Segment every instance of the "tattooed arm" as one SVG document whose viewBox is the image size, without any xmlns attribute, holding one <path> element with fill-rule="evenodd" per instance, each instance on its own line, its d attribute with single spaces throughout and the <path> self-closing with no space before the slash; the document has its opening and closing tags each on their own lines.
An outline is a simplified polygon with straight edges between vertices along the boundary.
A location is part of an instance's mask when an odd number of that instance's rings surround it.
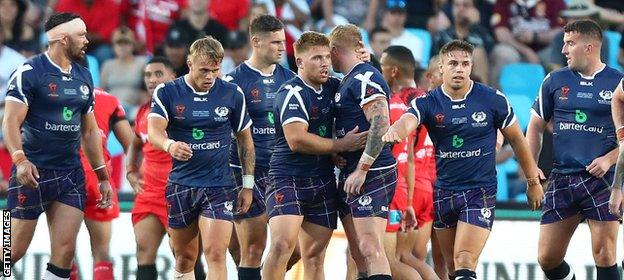
<svg viewBox="0 0 624 280">
<path fill-rule="evenodd" d="M 236 209 L 236 214 L 242 214 L 247 212 L 250 207 L 253 195 L 255 160 L 255 150 L 250 127 L 241 131 L 236 133 L 236 135 L 238 146 L 238 154 L 242 169 L 242 177 L 243 185 L 238 195 Z"/>
<path fill-rule="evenodd" d="M 614 214 L 621 217 L 623 197 L 622 191 L 624 180 L 624 147 L 621 142 L 624 138 L 624 78 L 617 87 L 614 92 L 611 104 L 613 122 L 616 129 L 617 140 L 619 147 L 619 151 L 616 163 L 615 176 L 613 184 L 611 187 L 611 193 L 609 201 L 609 211 Z"/>
</svg>

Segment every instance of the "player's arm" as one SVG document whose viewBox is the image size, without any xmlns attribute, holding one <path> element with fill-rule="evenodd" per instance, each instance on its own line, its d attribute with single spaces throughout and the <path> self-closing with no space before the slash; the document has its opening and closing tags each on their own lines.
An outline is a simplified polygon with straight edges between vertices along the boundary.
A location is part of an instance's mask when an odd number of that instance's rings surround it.
<svg viewBox="0 0 624 280">
<path fill-rule="evenodd" d="M 293 152 L 308 154 L 329 154 L 350 151 L 360 150 L 366 144 L 368 132 L 357 133 L 358 127 L 355 128 L 347 133 L 343 138 L 337 139 L 328 139 L 309 132 L 308 131 L 308 124 L 300 121 L 296 121 L 288 123 L 283 126 L 284 135 L 290 148 Z"/>
<path fill-rule="evenodd" d="M 139 137 L 135 135 L 132 140 L 129 146 L 128 150 L 126 154 L 126 178 L 130 183 L 134 193 L 139 193 L 143 191 L 142 186 L 143 186 L 143 182 L 139 171 L 140 167 L 140 163 L 142 156 L 142 151 L 143 143 Z"/>
<path fill-rule="evenodd" d="M 116 122 L 113 126 L 113 132 L 115 136 L 121 144 L 125 154 L 127 155 L 129 151 L 130 147 L 135 139 L 135 137 L 130 124 L 127 119 L 121 119 Z"/>
<path fill-rule="evenodd" d="M 236 138 L 238 146 L 238 154 L 240 162 L 241 162 L 243 175 L 249 175 L 253 176 L 255 167 L 255 149 L 250 127 L 241 131 L 236 133 Z"/>
<path fill-rule="evenodd" d="M 400 142 L 407 138 L 408 135 L 418 127 L 419 123 L 419 117 L 408 111 L 401 116 L 400 119 L 393 124 L 389 127 L 387 132 L 383 135 L 382 140 L 385 142 L 393 143 Z"/>
<path fill-rule="evenodd" d="M 532 114 L 530 121 L 527 128 L 526 136 L 526 140 L 528 144 L 530 153 L 532 157 L 536 162 L 539 158 L 541 152 L 544 132 L 547 126 L 547 122 L 543 119 L 535 114 Z"/>
<path fill-rule="evenodd" d="M 624 83 L 624 78 L 614 91 L 613 96 L 611 103 L 612 116 L 614 125 L 616 132 L 619 149 L 616 163 L 615 178 L 612 186 L 613 188 L 622 189 L 624 182 L 624 146 L 622 141 L 624 140 L 624 85 L 621 84 Z"/>
<path fill-rule="evenodd" d="M 415 186 L 415 167 L 414 146 L 418 139 L 417 140 L 418 134 L 413 138 L 408 138 L 407 149 L 407 172 L 406 176 L 408 189 L 407 190 L 407 206 L 405 216 L 405 230 L 413 230 L 417 225 L 415 214 L 415 211 L 413 207 L 413 198 Z"/>
<path fill-rule="evenodd" d="M 109 176 L 103 156 L 102 146 L 100 132 L 93 111 L 91 111 L 81 115 L 81 144 L 83 151 L 98 179 L 101 197 L 98 201 L 98 208 L 106 208 L 111 205 L 112 189 L 109 182 Z"/>
<path fill-rule="evenodd" d="M 531 109 L 531 116 L 526 133 L 526 140 L 528 144 L 532 158 L 537 163 L 539 159 L 542 147 L 543 137 L 544 131 L 548 128 L 548 123 L 551 119 L 554 111 L 554 104 L 552 96 L 553 94 L 551 90 L 551 81 L 550 74 L 545 77 L 542 83 L 536 99 Z M 538 169 L 541 179 L 545 179 L 544 175 L 541 170 Z"/>
<path fill-rule="evenodd" d="M 39 177 L 37 169 L 26 157 L 22 149 L 21 126 L 28 112 L 28 107 L 26 104 L 7 98 L 5 105 L 5 112 L 2 125 L 3 139 L 4 143 L 12 158 L 12 160 L 17 169 L 16 173 L 18 181 L 23 185 L 34 187 L 38 186 L 37 180 Z"/>
<path fill-rule="evenodd" d="M 175 159 L 181 161 L 188 161 L 192 156 L 192 150 L 188 144 L 180 141 L 176 141 L 169 138 L 166 132 L 166 127 L 167 129 L 169 118 L 168 120 L 167 100 L 163 91 L 164 84 L 160 84 L 155 90 L 152 98 L 154 103 L 151 111 L 148 115 L 148 138 L 151 144 L 155 147 L 168 153 Z"/>
</svg>

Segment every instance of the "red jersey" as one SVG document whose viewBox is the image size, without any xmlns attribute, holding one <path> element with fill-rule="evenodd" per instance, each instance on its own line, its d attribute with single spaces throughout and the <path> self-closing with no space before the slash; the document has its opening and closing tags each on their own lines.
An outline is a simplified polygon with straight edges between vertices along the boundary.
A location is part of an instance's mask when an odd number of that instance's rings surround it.
<svg viewBox="0 0 624 280">
<path fill-rule="evenodd" d="M 214 19 L 226 27 L 228 30 L 233 31 L 238 29 L 239 21 L 248 15 L 248 12 L 250 7 L 251 1 L 247 0 L 211 0 L 208 5 L 208 9 L 210 17 Z"/>
<path fill-rule="evenodd" d="M 93 1 L 92 6 L 86 6 L 85 1 L 69 0 L 59 0 L 54 9 L 58 12 L 72 12 L 78 14 L 85 22 L 88 32 L 98 33 L 105 42 L 110 42 L 113 31 L 120 25 L 120 17 L 119 6 L 114 0 L 103 0 Z"/>
<path fill-rule="evenodd" d="M 143 143 L 143 148 L 142 148 L 144 164 L 146 163 L 150 164 L 167 165 L 171 165 L 172 161 L 171 156 L 167 153 L 153 146 L 148 140 L 148 115 L 152 109 L 149 102 L 141 106 L 137 112 L 135 128 L 134 128 L 136 135 L 140 138 Z M 163 172 L 160 169 L 159 172 Z M 168 169 L 167 172 L 168 175 Z"/>
<path fill-rule="evenodd" d="M 408 136 L 408 140 L 412 140 L 416 137 L 414 147 L 416 176 L 435 180 L 435 157 L 432 142 L 429 138 L 426 130 L 423 126 L 419 126 L 417 130 Z M 417 88 L 403 88 L 401 91 L 393 93 L 389 101 L 390 105 L 390 120 L 391 124 L 399 120 L 405 111 L 409 108 L 408 104 L 412 99 L 426 94 L 424 90 Z M 397 160 L 397 170 L 399 178 L 407 178 L 407 144 L 411 141 L 404 141 L 399 143 L 394 144 L 392 152 Z"/>
<path fill-rule="evenodd" d="M 162 44 L 169 28 L 172 23 L 180 18 L 181 12 L 185 6 L 186 0 L 145 0 L 141 1 L 133 0 L 122 0 L 121 5 L 128 24 L 135 32 L 140 40 L 145 43 L 148 50 L 153 53 L 155 49 Z"/>
</svg>

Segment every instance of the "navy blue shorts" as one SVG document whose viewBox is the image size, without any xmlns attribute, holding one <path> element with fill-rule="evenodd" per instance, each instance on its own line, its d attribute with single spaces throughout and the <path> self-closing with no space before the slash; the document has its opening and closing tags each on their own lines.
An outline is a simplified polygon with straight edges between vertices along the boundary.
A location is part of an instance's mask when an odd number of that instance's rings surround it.
<svg viewBox="0 0 624 280">
<path fill-rule="evenodd" d="M 283 215 L 291 215 L 304 216 L 304 221 L 310 222 L 328 228 L 336 229 L 337 225 L 337 200 L 338 198 L 335 179 L 333 176 L 323 177 L 306 177 L 284 176 L 271 176 L 270 183 L 267 189 L 267 195 L 266 202 L 269 219 L 276 216 Z"/>
<path fill-rule="evenodd" d="M 85 179 L 82 167 L 74 169 L 64 170 L 58 170 L 38 169 L 40 177 L 38 187 L 34 188 L 23 186 L 17 181 L 15 167 L 13 167 L 9 182 L 8 195 L 8 208 L 10 209 L 13 218 L 33 220 L 36 219 L 51 206 L 53 202 L 57 201 L 84 211 L 84 207 L 86 200 Z"/>
<path fill-rule="evenodd" d="M 557 222 L 575 215 L 581 212 L 582 218 L 600 221 L 616 221 L 619 219 L 614 215 L 609 213 L 608 204 L 610 193 L 609 186 L 613 179 L 613 172 L 608 173 L 602 178 L 597 178 L 586 172 L 573 174 L 561 174 L 551 173 L 549 180 L 549 186 L 545 194 L 542 212 L 541 224 L 547 224 Z"/>
<path fill-rule="evenodd" d="M 261 167 L 255 167 L 254 174 L 254 182 L 253 197 L 251 205 L 249 209 L 246 213 L 234 215 L 234 219 L 238 219 L 251 218 L 259 216 L 266 212 L 265 195 L 268 183 L 268 174 L 269 170 L 265 168 Z M 237 167 L 231 167 L 232 175 L 236 183 L 238 190 L 242 189 L 242 169 Z"/>
<path fill-rule="evenodd" d="M 237 197 L 237 192 L 235 188 L 231 187 L 203 188 L 185 186 L 172 183 L 168 183 L 166 187 L 166 197 L 168 213 L 168 219 L 169 227 L 175 229 L 185 228 L 192 224 L 198 219 L 200 215 L 211 219 L 215 219 L 231 221 L 233 218 L 233 212 Z"/>
<path fill-rule="evenodd" d="M 397 179 L 396 167 L 379 170 L 372 170 L 368 171 L 365 181 L 363 185 L 361 194 L 357 195 L 349 195 L 344 190 L 344 184 L 349 174 L 341 173 L 339 176 L 339 181 L 338 190 L 340 198 L 339 205 L 339 213 L 341 217 L 351 214 L 353 218 L 374 217 L 379 217 L 387 219 L 388 215 L 388 207 L 394 195 Z"/>
<path fill-rule="evenodd" d="M 490 230 L 493 224 L 495 213 L 497 186 L 491 186 L 489 187 L 482 187 L 465 190 L 452 190 L 437 188 L 434 191 L 434 212 L 435 216 L 433 226 L 436 229 L 442 229 L 453 228 L 457 226 L 458 220 L 463 222 Z"/>
</svg>

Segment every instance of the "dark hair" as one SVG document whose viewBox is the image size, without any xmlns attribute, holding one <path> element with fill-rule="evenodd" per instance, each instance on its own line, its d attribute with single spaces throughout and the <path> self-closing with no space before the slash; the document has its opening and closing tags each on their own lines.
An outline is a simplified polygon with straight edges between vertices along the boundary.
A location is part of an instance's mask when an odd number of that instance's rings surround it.
<svg viewBox="0 0 624 280">
<path fill-rule="evenodd" d="M 471 44 L 465 41 L 461 40 L 452 40 L 444 45 L 439 51 L 439 55 L 442 56 L 449 53 L 453 51 L 464 51 L 470 54 L 472 54 L 474 50 L 474 46 Z"/>
<path fill-rule="evenodd" d="M 258 35 L 258 33 L 265 33 L 278 31 L 284 29 L 284 25 L 277 17 L 270 15 L 261 15 L 252 20 L 250 24 L 249 31 L 250 36 Z"/>
<path fill-rule="evenodd" d="M 370 34 L 369 32 L 369 37 L 370 41 L 373 41 L 376 34 L 377 35 L 379 33 L 389 33 L 389 30 L 383 27 L 379 26 L 378 26 L 371 30 Z"/>
<path fill-rule="evenodd" d="M 65 13 L 58 13 L 51 15 L 49 19 L 45 22 L 44 28 L 45 32 L 47 32 L 53 28 L 59 25 L 73 20 L 77 18 L 80 18 L 80 16 L 74 13 L 69 13 L 63 12 Z"/>
<path fill-rule="evenodd" d="M 390 58 L 395 65 L 398 66 L 401 72 L 409 76 L 413 74 L 416 68 L 416 62 L 414 58 L 413 54 L 407 47 L 396 45 L 389 46 L 383 53 L 386 53 L 388 58 Z"/>
<path fill-rule="evenodd" d="M 174 73 L 176 72 L 174 67 L 172 63 L 168 58 L 161 56 L 153 56 L 146 64 L 146 65 L 155 63 L 159 63 L 163 64 L 163 65 Z"/>
<path fill-rule="evenodd" d="M 579 20 L 573 21 L 566 24 L 563 29 L 565 33 L 576 32 L 584 36 L 588 37 L 597 41 L 602 42 L 602 28 L 595 21 L 588 19 L 581 19 Z"/>
</svg>

